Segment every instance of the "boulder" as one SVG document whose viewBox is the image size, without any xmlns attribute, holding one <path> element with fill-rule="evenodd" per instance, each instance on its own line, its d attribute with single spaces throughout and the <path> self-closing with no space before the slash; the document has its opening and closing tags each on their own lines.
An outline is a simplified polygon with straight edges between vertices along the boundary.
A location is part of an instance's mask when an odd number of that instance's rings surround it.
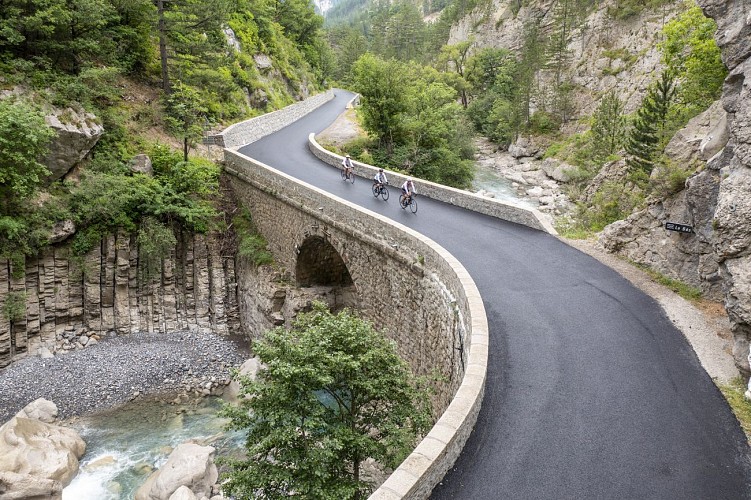
<svg viewBox="0 0 751 500">
<path fill-rule="evenodd" d="M 247 377 L 254 381 L 257 376 L 257 372 L 261 369 L 263 365 L 257 357 L 255 357 L 247 360 L 242 364 L 238 372 L 239 376 Z M 229 402 L 237 402 L 240 391 L 240 383 L 234 378 L 227 387 L 228 388 L 224 391 L 223 398 Z"/>
<path fill-rule="evenodd" d="M 260 70 L 267 70 L 273 68 L 273 63 L 271 59 L 268 55 L 262 54 L 257 54 L 253 56 L 256 66 Z"/>
<path fill-rule="evenodd" d="M 699 163 L 707 160 L 724 148 L 728 141 L 729 135 L 727 114 L 722 107 L 721 101 L 717 100 L 707 110 L 690 120 L 687 125 L 676 133 L 666 147 L 665 152 L 672 160 L 681 165 L 690 165 Z"/>
<path fill-rule="evenodd" d="M 61 499 L 63 486 L 60 482 L 56 480 L 37 477 L 29 475 L 0 470 L 0 498 L 4 500 L 40 500 Z"/>
<path fill-rule="evenodd" d="M 33 477 L 35 479 L 56 481 L 65 486 L 71 481 L 78 471 L 80 458 L 85 452 L 85 443 L 74 430 L 23 417 L 15 417 L 0 428 L 0 470 Z"/>
<path fill-rule="evenodd" d="M 168 500 L 182 486 L 186 486 L 197 497 L 210 496 L 212 487 L 218 479 L 218 472 L 213 460 L 215 449 L 209 446 L 202 446 L 192 443 L 182 443 L 171 453 L 167 461 L 161 468 L 154 472 L 136 492 L 135 500 Z"/>
<path fill-rule="evenodd" d="M 139 173 L 150 176 L 153 176 L 153 169 L 152 162 L 149 156 L 145 154 L 138 154 L 131 159 L 129 163 L 130 170 L 134 173 Z"/>
<path fill-rule="evenodd" d="M 543 160 L 541 165 L 541 169 L 547 176 L 556 181 L 561 182 L 568 182 L 570 178 L 568 172 L 574 168 L 572 166 L 558 160 L 552 158 L 548 158 Z"/>
<path fill-rule="evenodd" d="M 58 409 L 54 402 L 47 400 L 43 398 L 39 398 L 25 406 L 22 410 L 17 413 L 16 417 L 26 418 L 47 423 L 53 423 L 57 419 Z"/>
<path fill-rule="evenodd" d="M 79 162 L 84 158 L 95 145 L 104 132 L 104 128 L 98 121 L 97 117 L 93 114 L 71 108 L 60 109 L 55 108 L 45 116 L 45 122 L 57 133 L 50 144 L 48 156 L 42 161 L 51 173 L 47 180 L 51 182 L 62 178 Z"/>
<path fill-rule="evenodd" d="M 176 490 L 169 498 L 169 500 L 198 500 L 198 497 L 186 486 L 182 486 Z"/>
<path fill-rule="evenodd" d="M 69 220 L 59 221 L 54 224 L 52 230 L 49 240 L 50 243 L 58 243 L 63 241 L 67 239 L 71 236 L 76 233 L 76 227 L 74 221 L 67 219 Z"/>
</svg>

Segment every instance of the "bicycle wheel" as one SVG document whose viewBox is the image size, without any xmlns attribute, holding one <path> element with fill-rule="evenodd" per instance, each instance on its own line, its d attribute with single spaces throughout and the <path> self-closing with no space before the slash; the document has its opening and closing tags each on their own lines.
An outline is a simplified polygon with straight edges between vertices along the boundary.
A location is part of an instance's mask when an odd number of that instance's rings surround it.
<svg viewBox="0 0 751 500">
<path fill-rule="evenodd" d="M 380 193 L 381 196 L 384 201 L 387 201 L 389 198 L 390 194 L 386 186 L 381 186 Z"/>
<path fill-rule="evenodd" d="M 417 211 L 417 203 L 415 199 L 413 198 L 412 197 L 410 204 L 410 209 L 413 214 L 415 214 Z"/>
<path fill-rule="evenodd" d="M 354 184 L 355 180 L 355 174 L 353 169 L 349 174 L 349 179 L 352 184 Z"/>
<path fill-rule="evenodd" d="M 377 184 L 374 183 L 372 187 L 372 192 L 374 196 L 374 197 L 378 197 L 380 191 Z"/>
<path fill-rule="evenodd" d="M 406 198 L 404 194 L 401 194 L 399 200 L 399 204 L 403 210 L 404 209 L 405 209 L 407 205 Z"/>
<path fill-rule="evenodd" d="M 347 178 L 346 172 L 345 169 L 342 169 L 340 172 L 342 180 L 346 180 Z"/>
</svg>

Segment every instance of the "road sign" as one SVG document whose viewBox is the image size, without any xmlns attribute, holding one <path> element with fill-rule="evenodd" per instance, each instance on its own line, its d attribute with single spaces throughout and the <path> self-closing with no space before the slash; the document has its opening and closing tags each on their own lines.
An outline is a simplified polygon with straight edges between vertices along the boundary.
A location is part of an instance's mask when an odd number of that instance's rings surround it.
<svg viewBox="0 0 751 500">
<path fill-rule="evenodd" d="M 693 233 L 693 227 L 689 225 L 677 223 L 669 222 L 665 222 L 665 229 L 682 233 Z"/>
<path fill-rule="evenodd" d="M 216 136 L 204 136 L 202 140 L 203 144 L 208 146 L 212 145 L 216 145 Z"/>
</svg>

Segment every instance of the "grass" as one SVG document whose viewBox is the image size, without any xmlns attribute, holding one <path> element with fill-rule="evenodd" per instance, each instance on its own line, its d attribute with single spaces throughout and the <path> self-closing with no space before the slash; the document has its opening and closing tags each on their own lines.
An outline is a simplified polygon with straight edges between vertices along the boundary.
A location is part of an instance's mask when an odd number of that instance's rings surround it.
<svg viewBox="0 0 751 500">
<path fill-rule="evenodd" d="M 652 280 L 670 289 L 685 299 L 691 301 L 697 301 L 702 298 L 702 291 L 699 289 L 675 279 L 668 277 L 657 271 L 648 267 L 648 266 L 631 261 L 630 263 L 641 269 L 650 276 Z"/>
<path fill-rule="evenodd" d="M 726 399 L 745 433 L 747 438 L 751 438 L 751 402 L 745 399 L 744 394 L 747 387 L 742 377 L 737 377 L 728 384 L 718 384 L 719 388 Z"/>
</svg>

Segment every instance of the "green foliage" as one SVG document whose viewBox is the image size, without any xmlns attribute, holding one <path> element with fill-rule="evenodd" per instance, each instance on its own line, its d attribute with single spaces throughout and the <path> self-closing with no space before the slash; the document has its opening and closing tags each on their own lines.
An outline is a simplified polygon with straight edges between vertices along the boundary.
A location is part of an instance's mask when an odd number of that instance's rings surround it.
<svg viewBox="0 0 751 500">
<path fill-rule="evenodd" d="M 719 388 L 726 399 L 732 410 L 739 422 L 746 435 L 747 439 L 751 439 L 751 402 L 746 399 L 744 395 L 747 389 L 747 385 L 745 379 L 741 377 L 737 377 L 727 384 L 719 384 Z"/>
<path fill-rule="evenodd" d="M 189 148 L 194 145 L 196 140 L 202 136 L 204 126 L 206 109 L 202 104 L 198 92 L 184 84 L 178 83 L 166 97 L 165 108 L 166 114 L 165 119 L 168 129 L 176 136 L 183 140 L 184 161 L 188 161 Z"/>
<path fill-rule="evenodd" d="M 610 16 L 617 20 L 624 20 L 638 15 L 647 10 L 653 10 L 671 3 L 673 0 L 618 0 L 615 4 L 608 6 L 607 11 Z"/>
<path fill-rule="evenodd" d="M 652 280 L 670 289 L 685 299 L 692 301 L 696 301 L 702 298 L 702 291 L 680 281 L 669 277 L 649 267 L 649 266 L 637 263 L 632 263 L 644 271 L 650 276 Z"/>
<path fill-rule="evenodd" d="M 626 125 L 626 118 L 624 114 L 624 107 L 622 102 L 615 91 L 611 91 L 604 95 L 593 115 L 593 120 L 591 129 L 592 147 L 592 153 L 595 155 L 596 159 L 601 161 L 617 153 L 621 148 L 625 139 Z"/>
<path fill-rule="evenodd" d="M 415 176 L 461 188 L 468 187 L 473 177 L 472 164 L 473 146 L 471 142 L 471 130 L 457 101 L 457 91 L 445 83 L 441 74 L 431 68 L 401 63 L 394 60 L 386 61 L 367 53 L 355 64 L 355 78 L 362 97 L 360 110 L 364 127 L 375 139 L 373 144 L 365 146 L 372 162 L 379 166 L 406 172 Z M 366 160 L 361 154 L 358 159 Z"/>
<path fill-rule="evenodd" d="M 685 183 L 689 176 L 695 172 L 696 168 L 691 165 L 681 165 L 674 162 L 665 157 L 661 157 L 655 163 L 655 167 L 649 180 L 649 184 L 650 192 L 656 194 L 661 198 L 666 197 L 679 192 L 685 188 Z"/>
<path fill-rule="evenodd" d="M 4 318 L 12 323 L 17 322 L 25 318 L 26 314 L 26 303 L 27 297 L 25 292 L 19 291 L 10 291 L 7 295 L 0 311 L 0 312 Z"/>
<path fill-rule="evenodd" d="M 144 267 L 148 275 L 153 275 L 160 271 L 162 267 L 162 262 L 175 248 L 177 241 L 171 228 L 160 222 L 152 217 L 146 217 L 142 220 L 138 230 L 137 239 L 139 254 L 139 260 Z"/>
<path fill-rule="evenodd" d="M 105 173 L 90 173 L 83 177 L 79 185 L 71 188 L 70 205 L 74 220 L 79 230 L 74 239 L 73 246 L 76 253 L 83 254 L 95 246 L 102 237 L 119 229 L 135 231 L 146 218 L 150 217 L 165 225 L 195 232 L 204 233 L 212 229 L 217 213 L 207 198 L 217 190 L 218 168 L 210 162 L 203 160 L 167 164 L 160 158 L 160 170 L 154 178 L 139 174 L 128 176 Z M 200 190 L 194 191 L 195 186 L 200 186 Z"/>
<path fill-rule="evenodd" d="M 616 183 L 605 183 L 595 194 L 590 205 L 578 204 L 575 216 L 583 226 L 595 232 L 601 231 L 606 226 L 611 223 L 624 218 L 643 202 L 643 197 L 638 191 L 624 190 L 624 186 Z"/>
<path fill-rule="evenodd" d="M 37 190 L 44 179 L 49 173 L 48 169 L 39 161 L 46 151 L 53 134 L 52 130 L 46 126 L 42 113 L 29 104 L 20 101 L 0 100 L 0 215 L 13 215 L 18 213 L 21 204 L 27 203 Z"/>
<path fill-rule="evenodd" d="M 655 160 L 667 143 L 672 134 L 668 127 L 668 114 L 675 98 L 676 90 L 674 77 L 669 71 L 665 71 L 659 80 L 650 86 L 634 119 L 626 145 L 626 150 L 628 154 L 627 162 L 632 173 L 638 171 L 648 176 L 653 169 Z"/>
<path fill-rule="evenodd" d="M 371 489 L 360 473 L 361 463 L 370 457 L 386 467 L 396 467 L 410 451 L 419 437 L 430 425 L 428 395 L 416 385 L 406 363 L 397 356 L 395 345 L 347 309 L 333 316 L 321 302 L 315 302 L 312 312 L 299 315 L 292 329 L 277 328 L 266 333 L 261 341 L 254 344 L 255 352 L 265 366 L 254 381 L 241 377 L 241 395 L 239 407 L 225 409 L 233 428 L 247 431 L 246 445 L 247 459 L 227 460 L 230 470 L 222 487 L 235 498 L 288 498 L 292 491 L 302 498 L 360 499 Z"/>
<path fill-rule="evenodd" d="M 236 233 L 238 237 L 238 248 L 237 252 L 240 257 L 249 260 L 256 267 L 273 263 L 273 255 L 268 249 L 268 245 L 264 237 L 257 229 L 253 223 L 249 209 L 243 208 L 237 216 L 232 221 Z"/>
<path fill-rule="evenodd" d="M 663 29 L 664 39 L 660 45 L 663 55 L 663 61 L 679 83 L 676 100 L 681 106 L 681 122 L 675 128 L 682 125 L 692 117 L 706 109 L 709 105 L 720 97 L 723 82 L 728 72 L 722 61 L 720 51 L 714 38 L 717 26 L 713 20 L 704 16 L 702 10 L 692 1 L 688 1 L 684 12 L 666 24 Z"/>
</svg>

